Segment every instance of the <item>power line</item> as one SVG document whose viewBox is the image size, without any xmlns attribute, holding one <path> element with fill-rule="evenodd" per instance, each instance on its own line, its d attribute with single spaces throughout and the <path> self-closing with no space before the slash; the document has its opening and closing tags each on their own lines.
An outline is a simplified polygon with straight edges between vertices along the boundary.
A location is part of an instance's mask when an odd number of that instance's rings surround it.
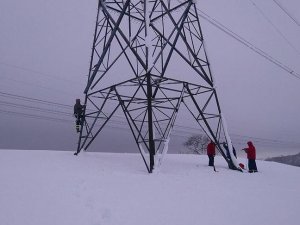
<svg viewBox="0 0 300 225">
<path fill-rule="evenodd" d="M 233 136 L 240 137 L 238 138 L 232 138 L 235 140 L 235 144 L 244 144 L 249 138 L 260 144 L 276 144 L 276 145 L 280 144 L 285 145 L 300 146 L 300 143 L 291 142 L 275 140 L 271 139 L 260 138 L 256 137 L 239 135 L 235 134 L 230 134 Z M 1 110 L 0 109 L 0 113 L 9 115 L 10 116 L 19 116 L 27 118 L 36 119 L 40 119 L 49 121 L 62 122 L 69 123 L 73 123 L 74 121 L 66 119 L 54 118 L 55 117 L 44 116 L 13 111 Z M 170 135 L 172 136 L 176 136 L 186 138 L 190 136 L 179 134 L 177 132 L 181 133 L 190 134 L 199 134 L 201 130 L 200 129 L 184 126 L 177 126 L 181 128 L 182 129 L 183 127 L 183 130 L 174 130 L 175 132 Z M 107 127 L 118 129 L 123 129 L 129 131 L 127 125 L 125 128 L 126 123 L 112 119 L 110 121 L 114 123 L 118 126 L 114 126 L 113 124 L 107 124 Z M 196 130 L 195 132 L 189 131 L 192 129 Z M 173 126 L 175 127 L 178 125 Z"/>
<path fill-rule="evenodd" d="M 41 119 L 51 121 L 64 122 L 68 122 L 68 123 L 72 121 L 65 119 L 56 118 L 45 116 L 36 115 L 32 114 L 17 112 L 13 111 L 3 110 L 0 109 L 0 113 L 7 114 L 11 116 L 12 115 L 21 116 L 34 119 Z"/>
<path fill-rule="evenodd" d="M 63 119 L 46 116 L 37 115 L 33 114 L 18 112 L 13 111 L 3 110 L 0 109 L 0 113 L 5 114 L 11 116 L 16 116 L 33 119 L 43 120 L 47 121 L 62 122 L 70 124 L 75 122 L 73 120 Z M 127 128 L 120 126 L 114 126 L 110 124 L 107 124 L 106 126 L 111 128 L 122 129 L 129 131 Z M 98 125 L 94 126 L 97 127 L 97 126 Z"/>
<path fill-rule="evenodd" d="M 291 144 L 300 146 L 300 143 L 290 142 L 280 140 L 276 140 L 249 136 L 242 135 L 231 133 L 231 135 L 235 140 L 242 139 L 243 143 L 247 140 L 251 139 L 256 141 L 260 143 L 267 142 L 277 144 Z M 202 131 L 200 128 L 196 128 L 187 126 L 179 125 L 174 125 L 174 131 L 173 135 L 181 137 L 188 137 L 192 134 L 198 135 Z M 63 120 L 65 122 L 75 122 L 71 120 L 69 120 L 56 118 L 45 116 L 10 111 L 1 110 L 0 112 L 8 114 L 12 114 L 20 116 L 29 117 L 35 119 L 42 119 L 54 121 L 58 122 Z M 13 107 L 26 108 L 30 110 L 39 110 L 46 113 L 53 114 L 57 114 L 61 113 L 69 116 L 73 114 L 65 112 L 37 107 L 22 105 L 24 104 L 19 104 L 0 101 L 5 104 L 13 106 Z M 61 108 L 72 108 L 72 106 L 54 102 L 51 102 L 39 99 L 21 96 L 5 93 L 9 95 L 25 98 L 20 100 L 28 101 L 28 99 L 45 103 L 48 105 L 55 106 Z M 107 127 L 117 128 L 128 129 L 126 122 L 121 121 L 111 118 L 110 121 L 120 126 L 116 127 L 108 124 Z M 120 115 L 113 115 L 117 117 L 124 119 L 124 117 Z M 177 134 L 180 133 L 184 133 L 188 135 Z M 4 92 L 0 92 L 0 97 L 2 93 Z"/>
<path fill-rule="evenodd" d="M 15 65 L 6 63 L 4 62 L 0 62 L 0 65 L 4 65 L 4 66 L 20 70 L 24 71 L 29 72 L 32 74 L 35 74 L 43 76 L 49 78 L 57 80 L 57 79 L 60 80 L 67 82 L 72 82 L 76 84 L 77 85 L 78 85 L 82 86 L 79 84 L 80 83 L 73 80 L 66 79 L 59 76 L 47 74 L 39 71 L 28 68 Z"/>
<path fill-rule="evenodd" d="M 216 20 L 205 13 L 199 9 L 196 10 L 199 12 L 199 16 L 207 21 L 212 25 L 219 29 L 242 44 L 250 49 L 263 57 L 272 63 L 284 70 L 289 74 L 293 76 L 298 79 L 300 79 L 300 74 L 295 71 L 289 67 L 271 56 L 270 55 L 259 48 L 255 46 L 245 39 L 228 28 Z"/>
<path fill-rule="evenodd" d="M 34 87 L 45 89 L 54 92 L 52 91 L 59 92 L 66 94 L 70 94 L 72 92 L 67 92 L 64 90 L 58 89 L 51 87 L 45 86 L 30 82 L 23 81 L 14 79 L 9 77 L 8 79 L 8 77 L 4 77 L 4 79 L 5 79 L 15 82 L 24 84 L 29 86 Z"/>
<path fill-rule="evenodd" d="M 51 75 L 38 71 L 28 68 L 22 67 L 16 65 L 10 64 L 4 62 L 0 62 L 0 65 L 20 70 L 28 72 L 32 74 L 34 74 L 46 77 L 46 78 L 50 78 L 54 80 L 59 80 L 70 83 L 71 82 L 76 85 L 79 86 L 83 86 L 74 80 L 71 80 L 63 78 L 59 76 L 53 75 Z M 36 88 L 41 88 L 49 90 L 53 90 L 64 93 L 70 94 L 72 92 L 67 92 L 64 90 L 54 88 L 41 85 L 35 83 L 17 80 L 10 77 L 4 77 L 5 79 L 31 86 L 38 87 Z M 76 80 L 78 79 L 77 77 Z"/>
<path fill-rule="evenodd" d="M 4 101 L 0 101 L 0 105 L 3 105 L 16 108 L 31 110 L 33 110 L 46 113 L 50 113 L 64 115 L 69 116 L 73 115 L 70 113 L 64 112 L 56 110 L 48 109 L 32 106 L 31 106 L 20 104 L 13 103 Z"/>
<path fill-rule="evenodd" d="M 230 133 L 230 136 L 235 140 L 240 140 L 244 141 L 240 144 L 243 144 L 247 142 L 249 140 L 255 140 L 255 142 L 263 143 L 282 144 L 287 144 L 296 146 L 300 146 L 300 143 L 288 141 L 278 140 L 271 139 L 267 138 L 263 138 L 251 136 L 243 135 L 232 133 Z M 180 129 L 174 129 L 174 131 L 182 132 L 191 134 L 198 135 L 202 131 L 196 128 L 180 125 L 176 125 L 173 127 L 177 127 Z"/>
<path fill-rule="evenodd" d="M 17 99 L 25 101 L 33 102 L 37 102 L 41 104 L 52 105 L 56 105 L 62 107 L 69 108 L 73 108 L 73 106 L 59 103 L 54 102 L 45 100 L 43 100 L 36 98 L 27 97 L 13 94 L 5 92 L 1 92 L 0 90 L 0 96 L 2 96 L 10 98 Z"/>
<path fill-rule="evenodd" d="M 300 26 L 300 23 L 295 19 L 297 18 L 295 18 L 287 11 L 288 10 L 284 8 L 277 0 L 273 0 L 274 3 L 288 16 L 293 22 L 299 26 Z"/>
<path fill-rule="evenodd" d="M 286 42 L 287 44 L 299 54 L 300 54 L 299 50 L 293 45 L 279 29 L 266 15 L 258 6 L 253 0 L 249 0 L 257 10 L 264 18 L 276 31 Z"/>
</svg>

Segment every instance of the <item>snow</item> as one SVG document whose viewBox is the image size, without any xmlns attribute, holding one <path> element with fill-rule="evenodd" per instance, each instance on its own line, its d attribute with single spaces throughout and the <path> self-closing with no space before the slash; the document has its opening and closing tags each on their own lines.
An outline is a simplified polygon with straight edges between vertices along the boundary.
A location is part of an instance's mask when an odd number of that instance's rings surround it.
<svg viewBox="0 0 300 225">
<path fill-rule="evenodd" d="M 259 172 L 254 174 L 243 173 L 227 169 L 224 159 L 216 157 L 216 167 L 219 172 L 214 172 L 207 164 L 207 157 L 195 155 L 166 155 L 159 173 L 148 175 L 140 155 L 134 154 L 90 153 L 85 151 L 76 157 L 72 152 L 54 151 L 0 150 L 0 220 L 2 225 L 51 225 L 55 224 L 64 225 L 151 225 L 191 225 L 195 224 L 218 225 L 251 225 L 255 224 L 288 225 L 299 224 L 298 217 L 300 210 L 300 168 L 271 162 L 257 161 Z M 245 159 L 239 161 L 246 163 Z"/>
</svg>

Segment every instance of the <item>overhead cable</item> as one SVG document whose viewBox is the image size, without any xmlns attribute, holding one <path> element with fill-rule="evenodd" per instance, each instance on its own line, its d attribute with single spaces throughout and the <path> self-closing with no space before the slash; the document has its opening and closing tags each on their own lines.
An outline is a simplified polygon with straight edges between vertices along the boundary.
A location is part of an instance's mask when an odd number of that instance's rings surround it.
<svg viewBox="0 0 300 225">
<path fill-rule="evenodd" d="M 31 82 L 22 81 L 17 79 L 14 79 L 10 77 L 6 77 L 4 74 L 4 79 L 19 83 L 27 85 L 31 87 L 33 87 L 45 89 L 54 92 L 52 91 L 58 92 L 65 93 L 63 94 L 68 94 L 72 93 L 72 92 L 59 89 L 48 86 L 45 86 Z"/>
<path fill-rule="evenodd" d="M 294 46 L 280 30 L 266 15 L 260 7 L 258 7 L 258 6 L 253 0 L 249 0 L 257 10 L 264 18 L 275 30 L 286 42 L 287 44 L 299 54 L 300 54 L 299 50 Z"/>
<path fill-rule="evenodd" d="M 0 109 L 0 113 L 7 114 L 11 116 L 12 115 L 21 116 L 34 119 L 40 119 L 52 121 L 63 122 L 70 122 L 70 120 L 63 119 L 50 117 L 46 116 L 37 115 L 25 113 L 18 112 L 5 110 Z"/>
<path fill-rule="evenodd" d="M 244 143 L 246 139 L 251 139 L 257 142 L 268 142 L 276 144 L 276 143 L 283 144 L 287 144 L 300 145 L 300 143 L 286 141 L 255 137 L 242 135 L 231 133 L 231 135 L 235 140 L 241 139 Z M 196 128 L 182 125 L 174 125 L 174 136 L 184 137 L 188 137 L 193 134 L 196 135 L 201 133 L 201 129 Z M 14 111 L 8 111 L 2 110 L 1 114 L 2 113 L 12 115 L 28 117 L 34 119 L 42 119 L 56 121 L 62 121 L 70 123 L 75 121 L 70 120 L 51 117 L 31 114 L 22 113 Z M 34 107 L 30 106 L 26 106 L 22 104 L 3 102 L 5 101 L 0 101 L 0 103 L 13 106 L 14 107 L 22 107 L 26 108 L 30 110 L 38 110 L 43 113 L 56 114 L 60 113 L 71 117 L 71 113 L 64 112 L 56 110 L 42 108 L 34 106 Z M 46 101 L 41 99 L 33 98 L 26 97 L 12 94 L 5 93 L 6 95 L 11 96 L 17 97 L 21 97 L 24 99 L 19 99 L 24 101 L 31 100 L 38 101 L 42 103 L 60 108 L 71 108 L 74 106 L 59 103 Z M 117 128 L 127 129 L 127 123 L 122 121 L 111 118 L 110 121 L 120 126 L 117 127 L 109 125 L 108 123 L 108 127 Z M 124 118 L 123 116 L 119 115 L 113 115 L 119 118 Z M 4 92 L 0 92 L 0 97 L 2 93 Z"/>
<path fill-rule="evenodd" d="M 57 80 L 61 80 L 67 82 L 72 82 L 76 84 L 76 85 L 80 85 L 81 86 L 78 81 L 77 83 L 75 80 L 71 80 L 60 77 L 61 76 L 47 74 L 39 71 L 28 68 L 15 65 L 6 63 L 4 62 L 0 62 L 0 65 L 4 65 L 4 66 L 20 70 L 28 72 L 32 74 L 35 74 L 49 78 Z"/>
<path fill-rule="evenodd" d="M 40 108 L 40 107 L 26 105 L 22 104 L 18 104 L 4 101 L 0 101 L 0 105 L 2 105 L 10 107 L 18 108 L 28 110 L 32 110 L 47 113 L 59 114 L 67 116 L 71 116 L 72 115 L 69 111 L 69 113 L 51 109 Z"/>
<path fill-rule="evenodd" d="M 293 76 L 298 79 L 300 79 L 300 74 L 281 62 L 271 56 L 270 55 L 259 48 L 255 46 L 248 41 L 225 26 L 202 11 L 198 9 L 197 9 L 199 13 L 199 16 L 207 21 L 211 24 L 219 29 L 245 46 L 252 50 L 266 59 L 277 66 L 284 70 L 289 74 Z"/>
<path fill-rule="evenodd" d="M 291 20 L 292 18 L 292 20 L 296 25 L 300 26 L 300 22 L 293 16 L 286 10 L 288 9 L 284 9 L 286 8 L 281 5 L 283 4 L 280 4 L 277 0 L 273 0 L 273 2 L 287 15 Z"/>
<path fill-rule="evenodd" d="M 12 94 L 5 92 L 0 91 L 0 96 L 4 96 L 10 98 L 22 100 L 27 101 L 33 102 L 31 101 L 37 102 L 42 104 L 51 105 L 57 105 L 62 107 L 71 108 L 69 107 L 73 108 L 73 106 L 59 103 L 54 102 L 50 101 L 43 100 L 36 98 L 32 98 L 18 95 Z"/>
</svg>

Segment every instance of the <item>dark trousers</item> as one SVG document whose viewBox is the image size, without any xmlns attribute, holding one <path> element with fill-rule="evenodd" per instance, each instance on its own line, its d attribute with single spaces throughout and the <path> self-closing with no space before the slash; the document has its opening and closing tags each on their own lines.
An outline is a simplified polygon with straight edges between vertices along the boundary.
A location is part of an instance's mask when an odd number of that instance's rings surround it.
<svg viewBox="0 0 300 225">
<path fill-rule="evenodd" d="M 209 166 L 214 166 L 214 156 L 212 155 L 208 155 L 209 161 Z"/>
<path fill-rule="evenodd" d="M 81 119 L 82 121 L 82 116 L 76 116 L 76 131 L 79 132 L 80 131 L 81 121 L 82 123 Z"/>
<path fill-rule="evenodd" d="M 258 172 L 257 171 L 256 161 L 253 159 L 248 159 L 248 165 L 249 171 L 250 173 L 254 172 Z"/>
</svg>

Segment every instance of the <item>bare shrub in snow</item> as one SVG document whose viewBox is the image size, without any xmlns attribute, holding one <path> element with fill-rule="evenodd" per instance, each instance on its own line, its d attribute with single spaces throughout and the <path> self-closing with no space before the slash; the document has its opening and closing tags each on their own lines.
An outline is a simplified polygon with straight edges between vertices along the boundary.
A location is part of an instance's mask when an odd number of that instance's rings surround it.
<svg viewBox="0 0 300 225">
<path fill-rule="evenodd" d="M 183 152 L 180 153 L 197 154 L 206 154 L 206 150 L 207 144 L 208 144 L 210 140 L 209 139 L 206 135 L 200 134 L 198 135 L 194 135 L 188 138 L 188 140 L 183 144 L 185 148 Z"/>
</svg>

